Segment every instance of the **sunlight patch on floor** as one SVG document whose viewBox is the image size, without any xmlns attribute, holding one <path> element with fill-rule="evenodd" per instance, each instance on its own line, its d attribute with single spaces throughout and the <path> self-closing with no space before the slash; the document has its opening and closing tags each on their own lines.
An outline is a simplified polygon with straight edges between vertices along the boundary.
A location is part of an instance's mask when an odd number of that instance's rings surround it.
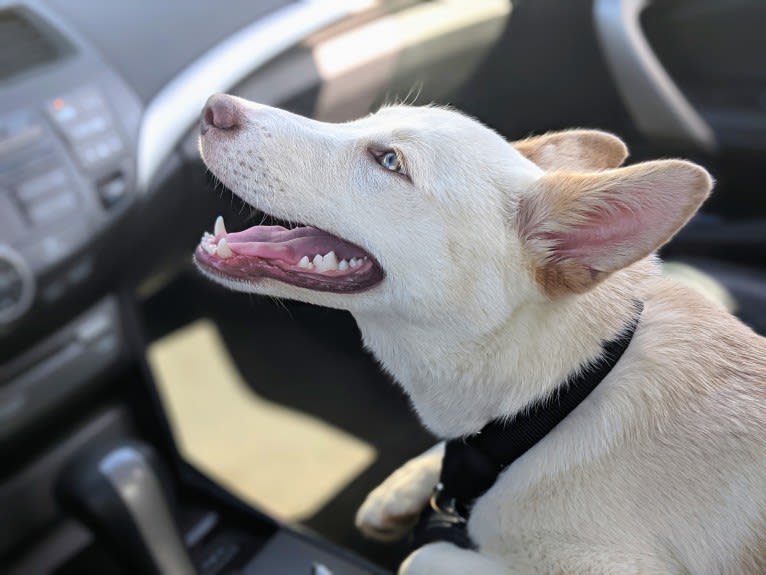
<svg viewBox="0 0 766 575">
<path fill-rule="evenodd" d="M 311 515 L 375 460 L 376 452 L 372 446 L 318 419 L 261 398 L 243 381 L 214 323 L 207 320 L 199 320 L 155 342 L 149 349 L 149 360 L 180 449 L 192 463 L 244 499 L 285 520 L 294 521 Z"/>
</svg>

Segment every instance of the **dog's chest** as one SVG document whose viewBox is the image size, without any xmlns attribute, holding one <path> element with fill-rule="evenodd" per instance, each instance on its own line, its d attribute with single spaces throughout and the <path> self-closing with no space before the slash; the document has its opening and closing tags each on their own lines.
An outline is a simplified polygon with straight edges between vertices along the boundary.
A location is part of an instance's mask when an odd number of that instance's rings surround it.
<svg viewBox="0 0 766 575">
<path fill-rule="evenodd" d="M 523 467 L 523 461 L 515 466 L 513 465 L 499 476 L 494 485 L 474 503 L 469 520 L 468 529 L 472 538 L 479 547 L 504 554 L 523 547 L 532 534 L 536 533 L 541 527 L 543 531 L 550 529 L 551 525 L 561 524 L 561 508 L 560 491 L 564 486 L 554 484 L 540 477 L 530 480 L 528 470 L 522 469 L 519 473 L 519 467 Z M 554 520 L 557 514 L 559 521 Z M 558 507 L 559 513 L 554 512 Z"/>
<path fill-rule="evenodd" d="M 729 561 L 736 559 L 730 550 L 737 548 L 749 521 L 753 521 L 752 498 L 723 500 L 721 486 L 762 472 L 749 465 L 744 469 L 732 454 L 727 462 L 713 452 L 690 459 L 684 447 L 687 439 L 679 432 L 674 434 L 675 441 L 660 445 L 648 440 L 632 446 L 604 452 L 594 457 L 578 458 L 571 446 L 562 441 L 542 442 L 502 473 L 491 489 L 475 502 L 467 529 L 479 548 L 489 553 L 508 558 L 509 563 L 558 564 L 585 550 L 614 549 L 631 556 L 649 558 L 664 565 L 680 561 L 684 564 L 701 566 L 695 573 L 718 572 L 703 569 L 727 557 Z M 719 533 L 712 540 L 707 530 L 715 530 Z M 745 573 L 749 571 L 736 569 L 731 573 Z"/>
<path fill-rule="evenodd" d="M 631 546 L 639 543 L 640 531 L 635 530 L 625 508 L 612 495 L 603 495 L 609 486 L 598 480 L 595 469 L 554 475 L 549 475 L 550 468 L 545 465 L 546 454 L 538 454 L 530 461 L 518 461 L 522 464 L 515 470 L 513 465 L 501 475 L 491 489 L 476 501 L 473 507 L 468 526 L 470 536 L 480 549 L 489 553 L 507 557 L 515 564 L 530 561 L 532 565 L 547 564 L 558 559 L 562 548 L 586 542 L 590 545 L 607 540 L 629 542 Z M 547 456 L 556 457 L 550 451 Z"/>
</svg>

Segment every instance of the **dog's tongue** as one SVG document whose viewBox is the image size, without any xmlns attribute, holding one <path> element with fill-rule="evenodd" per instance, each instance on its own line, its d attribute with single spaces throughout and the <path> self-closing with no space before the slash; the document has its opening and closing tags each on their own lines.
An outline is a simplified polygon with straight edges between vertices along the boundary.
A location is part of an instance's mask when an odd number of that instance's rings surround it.
<svg viewBox="0 0 766 575">
<path fill-rule="evenodd" d="M 281 226 L 255 226 L 239 232 L 227 233 L 224 227 L 218 222 L 223 220 L 216 220 L 215 236 L 219 239 L 223 236 L 226 236 L 229 242 L 237 242 L 241 243 L 254 242 L 261 242 L 276 243 L 309 236 L 315 236 L 325 234 L 316 228 L 305 226 L 292 229 L 288 229 Z"/>
<path fill-rule="evenodd" d="M 279 226 L 255 226 L 240 232 L 228 233 L 221 217 L 216 220 L 213 234 L 205 232 L 195 252 L 195 260 L 199 267 L 215 276 L 242 282 L 252 282 L 268 278 L 310 290 L 338 293 L 356 293 L 371 288 L 382 281 L 385 274 L 373 256 L 358 246 L 317 228 L 306 226 L 290 229 Z"/>
<path fill-rule="evenodd" d="M 279 226 L 254 226 L 243 231 L 230 233 L 226 232 L 222 219 L 218 219 L 215 226 L 214 237 L 216 243 L 225 238 L 227 244 L 233 255 L 275 259 L 294 265 L 299 263 L 302 258 L 307 257 L 310 262 L 318 255 L 322 256 L 333 251 L 337 260 L 363 259 L 367 254 L 360 248 L 333 235 L 313 227 L 305 226 L 289 229 Z"/>
</svg>

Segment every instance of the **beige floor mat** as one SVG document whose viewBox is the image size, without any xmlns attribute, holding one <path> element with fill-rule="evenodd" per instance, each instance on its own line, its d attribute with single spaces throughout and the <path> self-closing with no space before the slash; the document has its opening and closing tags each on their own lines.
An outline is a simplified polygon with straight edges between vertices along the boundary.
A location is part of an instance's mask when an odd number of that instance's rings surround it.
<svg viewBox="0 0 766 575">
<path fill-rule="evenodd" d="M 214 323 L 207 320 L 199 320 L 155 342 L 149 350 L 149 360 L 181 451 L 194 464 L 244 499 L 285 520 L 294 521 L 311 515 L 375 460 L 376 452 L 372 446 L 320 420 L 261 398 L 242 380 Z"/>
</svg>

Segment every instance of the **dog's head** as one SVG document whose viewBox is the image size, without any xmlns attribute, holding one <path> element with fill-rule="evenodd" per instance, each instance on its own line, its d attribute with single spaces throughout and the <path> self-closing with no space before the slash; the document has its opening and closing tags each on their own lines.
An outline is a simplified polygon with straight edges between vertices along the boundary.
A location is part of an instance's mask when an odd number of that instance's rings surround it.
<svg viewBox="0 0 766 575">
<path fill-rule="evenodd" d="M 466 315 L 480 323 L 481 317 L 502 316 L 525 301 L 587 291 L 617 271 L 644 258 L 668 240 L 691 216 L 710 192 L 711 180 L 706 171 L 688 162 L 667 159 L 619 169 L 628 152 L 619 138 L 600 132 L 581 130 L 555 133 L 510 144 L 484 125 L 453 110 L 437 107 L 387 107 L 370 116 L 343 124 L 327 124 L 229 96 L 212 96 L 203 114 L 199 149 L 211 172 L 246 203 L 293 226 L 260 226 L 229 234 L 219 222 L 213 234 L 206 234 L 195 254 L 200 270 L 233 289 L 290 298 L 353 311 L 388 311 L 424 321 L 448 314 Z"/>
</svg>

